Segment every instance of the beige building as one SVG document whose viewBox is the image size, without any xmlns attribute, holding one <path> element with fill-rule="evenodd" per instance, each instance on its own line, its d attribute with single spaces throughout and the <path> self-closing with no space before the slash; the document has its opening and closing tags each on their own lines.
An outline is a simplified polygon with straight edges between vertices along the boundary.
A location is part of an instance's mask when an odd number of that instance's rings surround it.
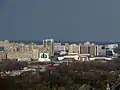
<svg viewBox="0 0 120 90">
<path fill-rule="evenodd" d="M 7 58 L 7 53 L 5 52 L 0 52 L 0 62 L 2 60 L 6 60 Z"/>
<path fill-rule="evenodd" d="M 89 44 L 91 43 L 87 42 L 83 44 L 79 44 L 79 53 L 82 54 L 89 54 L 93 56 L 97 56 L 98 54 L 98 46 L 94 44 Z"/>
<path fill-rule="evenodd" d="M 39 55 L 38 57 L 39 51 L 38 49 L 34 49 L 33 51 L 28 51 L 21 53 L 23 52 L 16 52 L 8 53 L 8 59 L 24 59 L 28 60 L 33 59 L 38 59 Z"/>
<path fill-rule="evenodd" d="M 3 41 L 0 41 L 0 47 L 4 47 L 8 49 L 4 52 L 6 53 L 0 52 L 0 59 L 7 59 L 5 58 L 12 59 L 21 59 L 19 58 L 23 59 L 27 59 L 26 60 L 33 58 L 34 59 L 38 59 L 38 55 L 39 51 L 43 49 L 43 46 L 42 49 L 40 45 L 37 45 L 33 43 L 29 44 L 21 43 L 16 43 L 10 42 L 7 40 Z"/>
<path fill-rule="evenodd" d="M 65 49 L 68 50 L 69 50 L 69 43 L 65 43 Z"/>
<path fill-rule="evenodd" d="M 92 44 L 88 42 L 87 42 L 83 44 L 80 43 L 79 45 L 75 44 L 70 44 L 68 48 L 69 52 L 69 53 L 73 53 L 86 54 L 90 54 L 92 56 L 97 56 L 98 54 L 98 45 Z"/>
<path fill-rule="evenodd" d="M 64 50 L 62 51 L 66 50 L 65 45 L 63 45 L 60 43 L 54 43 L 54 51 L 61 51 Z"/>
<path fill-rule="evenodd" d="M 71 53 L 78 53 L 79 51 L 79 45 L 75 44 L 70 44 L 68 48 L 68 52 Z"/>
<path fill-rule="evenodd" d="M 3 40 L 5 41 L 0 41 L 0 46 L 8 46 L 10 44 L 8 40 Z"/>
</svg>

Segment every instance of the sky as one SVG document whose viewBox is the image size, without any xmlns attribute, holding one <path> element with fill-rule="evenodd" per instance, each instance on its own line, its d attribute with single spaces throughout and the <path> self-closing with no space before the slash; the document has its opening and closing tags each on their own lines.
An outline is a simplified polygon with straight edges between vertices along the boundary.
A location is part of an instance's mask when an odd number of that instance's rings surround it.
<svg viewBox="0 0 120 90">
<path fill-rule="evenodd" d="M 120 0 L 0 0 L 0 38 L 1 40 L 5 39 L 10 40 L 42 40 L 48 38 L 52 38 L 56 40 L 75 41 L 82 40 L 103 41 L 120 41 L 120 4 Z"/>
</svg>

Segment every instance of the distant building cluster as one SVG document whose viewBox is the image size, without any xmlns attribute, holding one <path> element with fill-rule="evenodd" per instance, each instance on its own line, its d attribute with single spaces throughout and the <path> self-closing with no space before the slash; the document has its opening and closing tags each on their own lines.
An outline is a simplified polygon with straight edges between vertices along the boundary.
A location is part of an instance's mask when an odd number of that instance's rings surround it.
<svg viewBox="0 0 120 90">
<path fill-rule="evenodd" d="M 32 58 L 37 59 L 38 58 L 38 54 L 39 50 L 41 47 L 41 45 L 37 45 L 33 43 L 28 44 L 22 43 L 16 43 L 14 42 L 15 43 L 6 40 L 4 41 L 0 41 L 0 50 L 1 56 L 0 54 L 0 59 L 7 59 L 5 58 L 10 59 L 26 59 L 27 60 Z"/>
<path fill-rule="evenodd" d="M 84 43 L 75 44 L 74 42 L 73 44 L 65 43 L 63 44 L 59 42 L 57 43 L 53 40 L 55 39 L 45 39 L 44 41 L 43 39 L 43 43 L 42 45 L 38 45 L 34 43 L 31 43 L 27 44 L 20 42 L 22 43 L 11 42 L 7 40 L 3 41 L 0 41 L 0 60 L 9 59 L 25 60 L 29 60 L 33 59 L 33 60 L 35 59 L 41 61 L 39 60 L 45 61 L 41 57 L 42 54 L 46 53 L 47 56 L 45 60 L 49 59 L 48 62 L 50 59 L 52 57 L 57 56 L 59 60 L 61 57 L 63 60 L 63 57 L 69 58 L 73 57 L 77 59 L 84 58 L 84 60 L 87 56 L 87 58 L 98 57 L 98 56 L 103 57 L 113 57 L 117 54 L 115 53 L 114 53 L 113 49 L 118 47 L 118 44 L 101 45 L 97 45 L 93 43 L 91 43 L 88 41 Z"/>
<path fill-rule="evenodd" d="M 111 57 L 112 58 L 116 56 L 116 53 L 114 52 L 114 48 L 117 48 L 118 46 L 118 44 L 101 45 L 97 45 L 93 43 L 91 43 L 88 41 L 84 43 L 74 44 L 76 43 L 71 44 L 67 43 L 63 44 L 59 43 L 61 42 L 57 43 L 53 41 L 55 40 L 51 39 L 45 39 L 47 40 L 43 40 L 43 42 L 44 52 L 48 53 L 51 56 L 57 56 L 58 58 L 58 60 L 70 59 L 72 58 L 78 60 L 88 60 L 99 59 L 98 56 L 99 58 L 100 56 L 100 60 L 102 56 L 102 59 L 106 59 L 106 57 L 109 61 Z M 41 59 L 42 62 L 44 60 L 42 59 Z M 40 60 L 40 58 L 38 59 Z"/>
</svg>

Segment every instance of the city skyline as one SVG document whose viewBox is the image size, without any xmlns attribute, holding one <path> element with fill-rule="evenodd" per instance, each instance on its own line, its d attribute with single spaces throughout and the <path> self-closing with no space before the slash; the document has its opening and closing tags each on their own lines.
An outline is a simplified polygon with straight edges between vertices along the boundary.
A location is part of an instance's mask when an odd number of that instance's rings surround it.
<svg viewBox="0 0 120 90">
<path fill-rule="evenodd" d="M 120 28 L 119 23 L 120 25 L 120 17 L 119 19 L 120 14 L 119 10 L 120 6 L 119 5 L 120 1 L 105 0 L 95 1 L 97 0 L 90 1 L 92 0 L 85 0 L 81 1 L 75 0 L 77 1 L 69 0 L 55 0 L 37 1 L 29 0 L 29 2 L 26 0 L 11 0 L 13 1 L 5 0 L 1 0 L 0 3 L 0 39 L 19 40 L 39 40 L 41 41 L 46 38 L 53 38 L 56 40 L 74 41 L 79 40 L 84 40 L 101 41 L 112 41 L 110 40 L 116 41 L 120 41 L 119 38 Z"/>
</svg>

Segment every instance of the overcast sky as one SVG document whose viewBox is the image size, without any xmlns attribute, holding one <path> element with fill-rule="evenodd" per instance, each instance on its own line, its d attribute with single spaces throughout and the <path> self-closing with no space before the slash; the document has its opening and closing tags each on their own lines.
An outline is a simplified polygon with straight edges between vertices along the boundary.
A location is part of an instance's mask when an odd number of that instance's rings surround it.
<svg viewBox="0 0 120 90">
<path fill-rule="evenodd" d="M 45 38 L 53 38 L 56 40 L 75 40 L 85 40 L 102 41 L 111 40 L 120 41 L 120 0 L 0 0 L 0 39 L 19 40 L 41 40 Z"/>
</svg>

